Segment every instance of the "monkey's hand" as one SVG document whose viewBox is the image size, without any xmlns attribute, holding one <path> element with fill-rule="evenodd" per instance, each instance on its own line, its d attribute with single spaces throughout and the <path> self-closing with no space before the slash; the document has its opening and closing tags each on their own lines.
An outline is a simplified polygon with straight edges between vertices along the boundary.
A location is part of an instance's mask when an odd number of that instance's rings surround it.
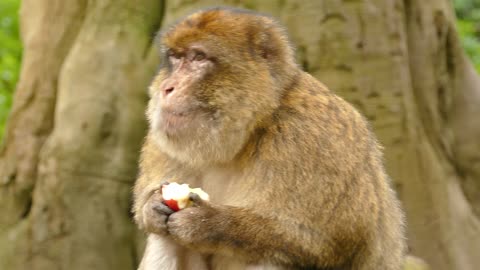
<svg viewBox="0 0 480 270">
<path fill-rule="evenodd" d="M 189 193 L 190 200 L 194 202 L 193 206 L 181 210 L 170 215 L 167 222 L 167 228 L 168 232 L 174 240 L 184 246 L 200 248 L 200 249 L 209 248 L 214 249 L 215 245 L 214 240 L 222 237 L 222 228 L 214 226 L 221 220 L 222 212 L 221 207 L 214 205 L 207 201 L 201 199 L 199 195 L 194 193 Z"/>
<path fill-rule="evenodd" d="M 169 215 L 174 212 L 168 206 L 164 204 L 162 196 L 160 190 L 156 190 L 145 203 L 142 210 L 142 219 L 141 221 L 143 229 L 147 232 L 161 235 L 166 234 L 167 230 L 166 223 Z"/>
<path fill-rule="evenodd" d="M 250 208 L 224 205 L 220 205 L 201 200 L 198 195 L 190 194 L 191 198 L 194 202 L 194 206 L 180 210 L 170 215 L 167 221 L 167 228 L 169 235 L 174 241 L 183 246 L 202 253 L 213 253 L 228 256 L 234 254 L 252 262 L 258 262 L 265 261 L 288 265 L 314 266 L 316 256 L 305 252 L 302 244 L 309 238 L 299 238 L 291 233 L 288 227 L 283 225 L 277 220 L 262 215 Z M 307 259 L 304 261 L 299 261 L 298 257 Z"/>
</svg>

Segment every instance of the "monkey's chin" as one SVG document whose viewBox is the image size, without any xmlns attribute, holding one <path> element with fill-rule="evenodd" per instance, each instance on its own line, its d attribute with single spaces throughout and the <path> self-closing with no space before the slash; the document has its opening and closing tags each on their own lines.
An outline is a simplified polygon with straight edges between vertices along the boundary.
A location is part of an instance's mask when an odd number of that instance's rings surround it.
<svg viewBox="0 0 480 270">
<path fill-rule="evenodd" d="M 164 114 L 159 121 L 157 128 L 159 131 L 165 133 L 166 137 L 177 138 L 185 136 L 192 132 L 196 129 L 195 117 L 191 115 L 184 115 Z"/>
<path fill-rule="evenodd" d="M 234 159 L 235 155 L 240 151 L 243 146 L 247 136 L 247 132 L 243 129 L 232 131 L 225 127 L 224 125 L 207 121 L 204 117 L 197 116 L 191 119 L 175 119 L 175 123 L 171 122 L 163 123 L 159 121 L 157 125 L 154 124 L 150 132 L 154 140 L 159 147 L 160 151 L 177 160 L 198 168 L 214 164 L 224 164 Z"/>
</svg>

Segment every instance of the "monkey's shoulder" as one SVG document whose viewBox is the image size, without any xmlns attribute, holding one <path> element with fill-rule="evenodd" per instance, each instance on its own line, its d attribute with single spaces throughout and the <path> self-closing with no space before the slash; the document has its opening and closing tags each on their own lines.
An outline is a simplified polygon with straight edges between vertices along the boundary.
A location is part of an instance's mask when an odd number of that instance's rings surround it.
<svg viewBox="0 0 480 270">
<path fill-rule="evenodd" d="M 284 96 L 280 107 L 274 116 L 274 120 L 278 123 L 286 122 L 296 130 L 302 130 L 306 132 L 316 132 L 331 136 L 351 137 L 354 136 L 369 136 L 370 134 L 367 121 L 352 105 L 332 92 L 327 87 L 307 73 L 304 73 L 294 87 L 287 90 Z"/>
<path fill-rule="evenodd" d="M 264 141 L 273 143 L 265 145 L 273 155 L 288 155 L 290 160 L 297 158 L 299 162 L 307 162 L 301 157 L 311 157 L 313 162 L 328 159 L 335 167 L 340 160 L 349 161 L 353 164 L 367 155 L 373 147 L 377 149 L 376 139 L 369 129 L 367 121 L 353 106 L 329 90 L 322 84 L 309 75 L 305 75 L 294 88 L 288 90 L 283 99 L 281 105 L 275 113 L 265 136 L 267 137 Z"/>
</svg>

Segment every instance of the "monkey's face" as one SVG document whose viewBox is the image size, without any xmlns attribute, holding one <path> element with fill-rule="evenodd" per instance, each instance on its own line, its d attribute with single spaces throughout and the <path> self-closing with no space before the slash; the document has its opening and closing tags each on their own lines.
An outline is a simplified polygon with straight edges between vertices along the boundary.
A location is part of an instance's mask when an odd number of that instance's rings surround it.
<svg viewBox="0 0 480 270">
<path fill-rule="evenodd" d="M 222 14 L 226 11 L 211 11 L 192 15 L 162 36 L 164 65 L 151 86 L 151 99 L 148 111 L 151 133 L 164 152 L 179 160 L 196 164 L 229 162 L 240 151 L 256 126 L 278 106 L 280 94 L 275 84 L 274 71 L 269 64 L 276 59 L 267 59 L 266 54 L 275 50 L 268 51 L 261 46 L 265 40 L 266 34 L 258 29 L 252 29 L 252 23 L 243 23 L 231 14 Z"/>
<path fill-rule="evenodd" d="M 214 70 L 214 63 L 209 59 L 203 50 L 194 47 L 186 49 L 168 48 L 165 53 L 165 62 L 166 66 L 160 73 L 151 87 L 153 95 L 152 99 L 155 104 L 150 116 L 152 120 L 153 128 L 158 131 L 164 133 L 166 137 L 177 140 L 185 136 L 191 136 L 192 132 L 196 132 L 214 113 L 211 106 L 207 103 L 202 101 L 198 96 L 202 82 Z"/>
<path fill-rule="evenodd" d="M 262 98 L 256 95 L 257 91 L 268 91 L 269 85 L 262 82 L 253 83 L 250 81 L 262 76 L 267 70 L 255 72 L 255 68 L 232 64 L 227 60 L 236 58 L 230 54 L 224 59 L 221 54 L 214 54 L 206 47 L 197 44 L 186 48 L 167 48 L 165 55 L 166 66 L 160 71 L 151 87 L 152 96 L 149 107 L 148 114 L 151 126 L 151 132 L 162 150 L 176 159 L 193 164 L 197 164 L 225 162 L 232 159 L 240 150 L 258 119 L 261 107 L 267 109 L 273 101 L 261 106 Z"/>
</svg>

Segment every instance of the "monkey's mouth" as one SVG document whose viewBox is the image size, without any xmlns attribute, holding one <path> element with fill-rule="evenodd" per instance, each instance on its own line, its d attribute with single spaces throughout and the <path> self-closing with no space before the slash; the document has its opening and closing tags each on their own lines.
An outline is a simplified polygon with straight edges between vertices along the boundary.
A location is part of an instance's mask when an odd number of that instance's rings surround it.
<svg viewBox="0 0 480 270">
<path fill-rule="evenodd" d="M 187 132 L 190 133 L 195 127 L 197 122 L 198 114 L 195 110 L 184 111 L 162 110 L 160 114 L 159 128 L 168 135 L 173 136 L 177 136 Z"/>
</svg>

